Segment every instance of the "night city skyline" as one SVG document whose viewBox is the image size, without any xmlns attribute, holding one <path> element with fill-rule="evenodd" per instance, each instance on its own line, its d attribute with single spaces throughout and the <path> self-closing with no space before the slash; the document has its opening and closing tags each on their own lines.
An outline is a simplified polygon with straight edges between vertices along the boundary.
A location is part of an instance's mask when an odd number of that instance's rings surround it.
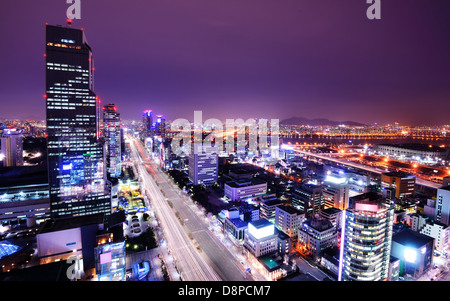
<svg viewBox="0 0 450 301">
<path fill-rule="evenodd" d="M 141 111 L 150 108 L 167 116 L 168 121 L 178 118 L 192 119 L 194 110 L 202 110 L 205 118 L 277 118 L 281 120 L 292 117 L 319 118 L 341 121 L 349 120 L 367 124 L 377 122 L 381 124 L 397 122 L 408 125 L 440 125 L 448 123 L 446 108 L 450 94 L 450 79 L 449 4 L 445 1 L 407 3 L 403 1 L 391 1 L 382 4 L 382 20 L 368 20 L 365 13 L 367 6 L 365 1 L 286 1 L 281 4 L 274 1 L 228 1 L 224 2 L 196 1 L 148 1 L 144 4 L 135 2 L 111 1 L 104 3 L 82 1 L 81 20 L 73 20 L 73 28 L 85 28 L 95 50 L 95 91 L 102 101 L 115 103 L 120 109 L 124 120 L 139 120 Z M 2 108 L 0 119 L 45 119 L 43 100 L 44 31 L 45 23 L 66 25 L 65 15 L 68 5 L 63 1 L 22 1 L 4 3 L 0 19 L 1 33 L 9 45 L 0 49 L 3 67 L 0 71 Z"/>
<path fill-rule="evenodd" d="M 61 282 L 139 282 L 143 289 L 122 290 L 140 296 L 193 296 L 197 298 L 269 296 L 273 299 L 301 294 L 300 282 L 318 283 L 322 291 L 306 284 L 306 290 L 337 297 L 342 289 L 330 284 L 334 282 L 422 283 L 450 281 L 450 6 L 449 0 L 149 0 L 141 1 L 109 0 L 25 0 L 4 2 L 0 15 L 0 66 L 0 283 L 34 281 Z M 392 293 L 372 287 L 359 295 L 377 294 L 378 298 L 394 298 Z M 414 289 L 396 288 L 402 297 L 421 290 L 413 284 Z M 105 290 L 117 295 L 121 287 L 95 290 L 105 299 Z M 345 295 L 354 296 L 354 287 L 345 289 Z"/>
</svg>

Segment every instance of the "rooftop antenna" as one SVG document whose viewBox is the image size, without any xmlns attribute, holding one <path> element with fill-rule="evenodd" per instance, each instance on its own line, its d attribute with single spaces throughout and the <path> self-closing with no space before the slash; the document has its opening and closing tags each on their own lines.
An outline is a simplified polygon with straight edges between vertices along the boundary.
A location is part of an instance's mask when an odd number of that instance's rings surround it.
<svg viewBox="0 0 450 301">
<path fill-rule="evenodd" d="M 67 23 L 69 28 L 71 28 L 72 24 L 71 14 L 68 14 L 68 16 Z"/>
</svg>

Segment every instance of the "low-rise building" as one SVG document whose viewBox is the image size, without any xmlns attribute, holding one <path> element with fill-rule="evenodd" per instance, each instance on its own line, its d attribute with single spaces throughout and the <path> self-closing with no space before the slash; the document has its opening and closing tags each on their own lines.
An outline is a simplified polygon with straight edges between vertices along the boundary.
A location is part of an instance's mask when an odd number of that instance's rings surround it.
<svg viewBox="0 0 450 301">
<path fill-rule="evenodd" d="M 305 214 L 294 208 L 290 206 L 281 205 L 276 207 L 275 208 L 275 221 L 274 223 L 277 228 L 285 233 L 292 238 L 296 238 L 298 234 L 298 230 L 300 226 L 305 219 Z"/>
<path fill-rule="evenodd" d="M 273 253 L 277 251 L 277 234 L 275 231 L 275 226 L 267 220 L 263 219 L 257 220 L 259 221 L 252 222 L 248 224 L 248 229 L 245 230 L 244 241 L 244 247 L 252 254 L 256 257 L 261 257 Z"/>
<path fill-rule="evenodd" d="M 431 237 L 434 238 L 434 246 L 435 250 L 442 252 L 444 250 L 448 247 L 448 245 L 450 234 L 450 226 L 435 221 L 426 216 L 420 214 L 414 213 L 416 214 L 411 214 L 411 228 L 412 230 Z"/>
<path fill-rule="evenodd" d="M 267 183 L 261 179 L 255 178 L 250 179 L 241 179 L 234 181 L 230 181 L 224 184 L 224 189 L 225 197 L 229 198 L 232 201 L 241 201 L 247 198 L 253 198 L 267 194 Z"/>
<path fill-rule="evenodd" d="M 400 260 L 400 276 L 406 275 L 416 279 L 421 276 L 432 266 L 434 249 L 434 239 L 428 236 L 409 229 L 406 229 L 393 235 L 392 240 L 391 255 Z"/>
<path fill-rule="evenodd" d="M 272 222 L 274 222 L 275 218 L 275 213 L 276 207 L 284 204 L 284 202 L 277 198 L 270 198 L 265 200 L 260 203 L 260 218 L 262 219 L 266 219 Z"/>
<path fill-rule="evenodd" d="M 311 217 L 304 221 L 298 231 L 298 242 L 304 246 L 310 251 L 312 256 L 316 258 L 320 256 L 324 250 L 328 248 L 337 247 L 338 241 L 338 234 L 336 229 L 329 220 L 323 217 L 317 215 Z"/>
</svg>

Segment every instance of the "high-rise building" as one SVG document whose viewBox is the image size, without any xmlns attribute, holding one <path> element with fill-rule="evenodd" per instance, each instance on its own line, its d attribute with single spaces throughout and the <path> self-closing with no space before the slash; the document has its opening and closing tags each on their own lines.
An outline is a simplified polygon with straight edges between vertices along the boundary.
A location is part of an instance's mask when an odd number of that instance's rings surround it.
<svg viewBox="0 0 450 301">
<path fill-rule="evenodd" d="M 7 167 L 22 166 L 23 164 L 23 140 L 21 132 L 15 129 L 5 129 L 1 137 L 0 161 L 2 161 L 3 167 Z"/>
<path fill-rule="evenodd" d="M 404 172 L 389 172 L 381 174 L 381 185 L 382 189 L 394 189 L 395 192 L 395 198 L 399 199 L 402 198 L 414 196 L 415 190 L 415 176 L 408 174 Z M 391 196 L 392 199 L 394 196 Z"/>
<path fill-rule="evenodd" d="M 349 194 L 349 185 L 347 180 L 344 175 L 340 175 L 328 174 L 325 179 L 322 186 L 322 190 L 324 199 L 324 208 L 336 208 L 341 210 L 345 210 L 348 206 Z"/>
<path fill-rule="evenodd" d="M 298 230 L 298 241 L 305 246 L 310 250 L 312 255 L 317 258 L 325 250 L 332 247 L 336 247 L 338 242 L 338 234 L 335 226 L 327 219 L 319 215 L 315 215 L 310 217 L 302 223 Z"/>
<path fill-rule="evenodd" d="M 295 187 L 292 193 L 292 205 L 303 213 L 304 213 L 306 217 L 309 217 L 320 213 L 324 206 L 324 201 L 321 187 L 317 185 L 311 184 L 302 184 L 296 187 Z"/>
<path fill-rule="evenodd" d="M 189 177 L 192 181 L 194 185 L 210 185 L 215 183 L 218 179 L 218 148 L 214 146 L 204 146 L 200 143 L 192 143 L 191 147 L 191 151 L 189 155 Z"/>
<path fill-rule="evenodd" d="M 446 225 L 450 225 L 450 185 L 449 185 L 441 187 L 437 190 L 436 207 L 435 211 L 436 221 Z"/>
<path fill-rule="evenodd" d="M 386 280 L 389 275 L 389 267 L 392 236 L 394 209 L 393 203 L 372 192 L 370 192 L 349 198 L 349 205 L 343 214 L 340 254 L 339 280 L 352 281 L 377 281 Z"/>
<path fill-rule="evenodd" d="M 148 137 L 152 137 L 153 135 L 153 114 L 152 110 L 145 110 L 142 115 L 143 117 L 143 131 L 144 139 Z"/>
<path fill-rule="evenodd" d="M 85 215 L 96 213 L 104 213 L 109 216 L 111 209 L 111 198 L 106 183 L 105 167 L 103 146 L 100 140 L 100 108 L 98 98 L 93 90 L 94 86 L 93 76 L 94 70 L 93 54 L 91 48 L 88 44 L 83 30 L 60 26 L 46 25 L 46 111 L 48 158 L 48 169 L 51 213 L 54 218 L 66 216 Z"/>
<path fill-rule="evenodd" d="M 121 149 L 121 123 L 120 116 L 115 105 L 111 103 L 103 107 L 104 136 L 105 140 L 106 150 L 106 164 L 109 176 L 115 178 L 119 177 L 121 173 L 121 158 L 122 154 Z"/>
<path fill-rule="evenodd" d="M 166 128 L 165 117 L 162 115 L 156 115 L 154 130 L 155 135 L 159 136 L 162 138 L 166 137 L 165 136 L 165 126 Z"/>
</svg>

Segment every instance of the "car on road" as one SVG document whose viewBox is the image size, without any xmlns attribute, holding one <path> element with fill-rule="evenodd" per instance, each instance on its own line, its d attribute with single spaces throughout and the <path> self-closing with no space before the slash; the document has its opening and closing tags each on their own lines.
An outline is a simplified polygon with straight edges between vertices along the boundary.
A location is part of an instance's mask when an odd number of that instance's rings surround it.
<svg viewBox="0 0 450 301">
<path fill-rule="evenodd" d="M 133 223 L 132 226 L 133 227 L 135 228 L 140 226 L 140 223 L 136 222 L 138 223 Z"/>
<path fill-rule="evenodd" d="M 141 231 L 141 229 L 139 228 L 135 228 L 134 230 L 133 228 L 133 233 L 140 233 Z"/>
</svg>

